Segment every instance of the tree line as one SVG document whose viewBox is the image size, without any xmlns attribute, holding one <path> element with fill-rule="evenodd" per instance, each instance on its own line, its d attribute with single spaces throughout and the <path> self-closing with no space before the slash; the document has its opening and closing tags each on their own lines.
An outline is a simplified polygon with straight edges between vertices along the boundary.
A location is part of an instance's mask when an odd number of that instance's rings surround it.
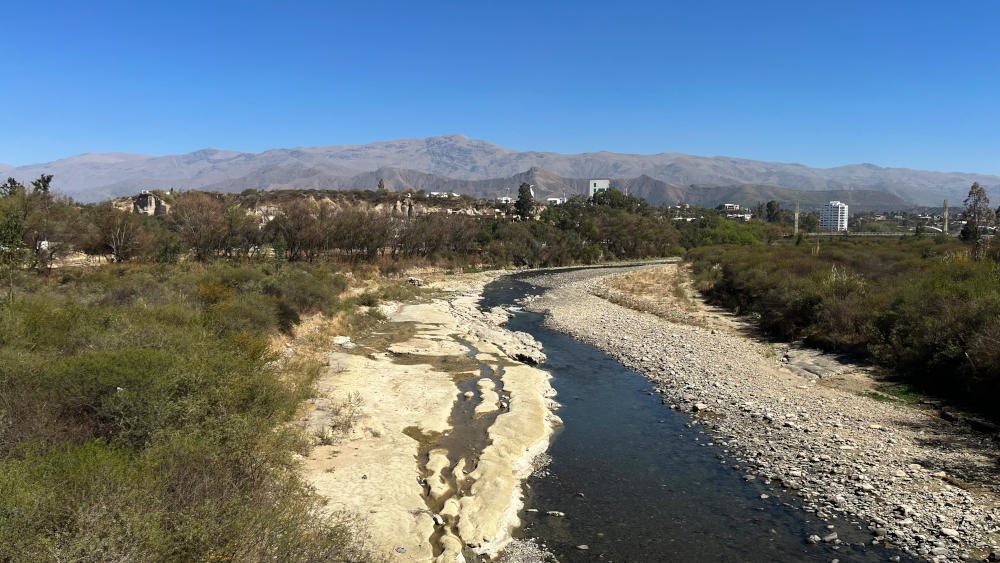
<svg viewBox="0 0 1000 563">
<path fill-rule="evenodd" d="M 146 216 L 108 202 L 81 206 L 48 190 L 52 176 L 44 176 L 29 188 L 10 178 L 0 193 L 0 240 L 6 265 L 47 271 L 59 257 L 77 251 L 119 263 L 131 261 L 174 262 L 186 257 L 198 261 L 271 259 L 290 262 L 332 259 L 363 263 L 386 259 L 421 259 L 507 266 L 552 266 L 608 260 L 661 256 L 677 252 L 680 233 L 664 210 L 613 190 L 592 200 L 577 196 L 561 205 L 548 207 L 540 213 L 529 192 L 518 199 L 510 217 L 492 217 L 434 212 L 417 215 L 387 211 L 364 202 L 342 204 L 337 193 L 321 192 L 293 197 L 263 193 L 224 194 L 194 191 L 160 195 L 170 208 L 164 216 Z M 373 191 L 382 200 L 392 199 Z"/>
</svg>

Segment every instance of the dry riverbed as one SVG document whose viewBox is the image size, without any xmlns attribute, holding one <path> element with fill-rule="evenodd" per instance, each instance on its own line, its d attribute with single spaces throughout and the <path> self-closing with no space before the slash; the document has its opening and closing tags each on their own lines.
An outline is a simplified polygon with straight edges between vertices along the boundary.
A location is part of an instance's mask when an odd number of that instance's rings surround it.
<svg viewBox="0 0 1000 563">
<path fill-rule="evenodd" d="M 747 479 L 767 482 L 801 496 L 805 509 L 830 522 L 803 541 L 837 543 L 836 527 L 857 526 L 871 530 L 872 540 L 931 561 L 984 560 L 996 551 L 1000 521 L 996 437 L 939 418 L 936 411 L 902 403 L 880 401 L 855 389 L 871 387 L 864 375 L 848 369 L 829 373 L 788 369 L 774 347 L 751 338 L 744 323 L 686 297 L 674 286 L 670 290 L 679 300 L 671 307 L 669 298 L 641 290 L 650 274 L 670 281 L 680 275 L 675 265 L 609 270 L 581 270 L 535 277 L 525 280 L 548 290 L 542 295 L 526 299 L 526 307 L 547 314 L 547 325 L 599 347 L 654 382 L 665 406 L 690 413 L 692 422 L 712 431 L 725 452 L 724 460 Z"/>
<path fill-rule="evenodd" d="M 389 320 L 355 343 L 345 337 L 334 338 L 325 358 L 327 366 L 318 383 L 318 394 L 304 420 L 317 443 L 304 462 L 304 476 L 327 501 L 328 510 L 359 516 L 370 535 L 369 545 L 389 561 L 462 561 L 495 556 L 511 541 L 511 530 L 519 524 L 517 515 L 522 506 L 521 485 L 534 468 L 534 460 L 547 449 L 554 427 L 559 424 L 548 374 L 534 366 L 545 359 L 540 347 L 529 335 L 504 329 L 508 314 L 500 309 L 481 313 L 476 306 L 483 287 L 495 275 L 452 276 L 434 285 L 440 296 L 420 302 L 382 308 Z"/>
</svg>

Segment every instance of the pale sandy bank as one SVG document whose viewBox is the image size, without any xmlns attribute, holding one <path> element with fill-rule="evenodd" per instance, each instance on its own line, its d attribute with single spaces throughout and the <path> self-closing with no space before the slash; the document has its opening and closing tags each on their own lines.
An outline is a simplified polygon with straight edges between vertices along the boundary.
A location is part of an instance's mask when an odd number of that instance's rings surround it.
<svg viewBox="0 0 1000 563">
<path fill-rule="evenodd" d="M 331 344 L 328 361 L 308 423 L 323 444 L 314 448 L 304 463 L 304 476 L 328 502 L 327 509 L 357 514 L 365 520 L 372 547 L 391 561 L 464 561 L 471 552 L 494 556 L 508 543 L 522 505 L 521 485 L 532 469 L 532 460 L 546 449 L 557 424 L 548 373 L 514 358 L 545 358 L 536 342 L 527 334 L 510 332 L 501 326 L 508 317 L 501 311 L 480 312 L 476 306 L 483 287 L 493 276 L 454 276 L 438 286 L 445 295 L 423 303 L 402 305 L 373 334 L 357 343 Z"/>
</svg>

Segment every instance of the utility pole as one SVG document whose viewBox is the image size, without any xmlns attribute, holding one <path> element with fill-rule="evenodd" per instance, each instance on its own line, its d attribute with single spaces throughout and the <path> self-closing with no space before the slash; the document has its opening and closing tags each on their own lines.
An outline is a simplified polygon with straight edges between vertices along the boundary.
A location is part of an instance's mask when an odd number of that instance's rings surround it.
<svg viewBox="0 0 1000 563">
<path fill-rule="evenodd" d="M 799 202 L 797 201 L 795 202 L 794 219 L 794 229 L 793 233 L 796 237 L 799 232 Z"/>
<path fill-rule="evenodd" d="M 943 221 L 943 233 L 948 235 L 949 227 L 949 217 L 948 200 L 946 199 L 944 200 Z"/>
</svg>

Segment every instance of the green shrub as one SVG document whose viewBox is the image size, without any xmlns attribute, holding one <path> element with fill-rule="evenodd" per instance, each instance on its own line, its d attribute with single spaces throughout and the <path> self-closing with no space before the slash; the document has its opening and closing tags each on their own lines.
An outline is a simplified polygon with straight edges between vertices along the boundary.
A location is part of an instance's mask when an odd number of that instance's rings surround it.
<svg viewBox="0 0 1000 563">
<path fill-rule="evenodd" d="M 266 334 L 277 328 L 278 324 L 277 320 L 278 312 L 276 304 L 272 298 L 264 296 L 250 296 L 240 295 L 220 302 L 213 305 L 205 312 L 204 323 L 207 328 L 217 335 L 221 336 L 233 332 L 245 332 L 261 334 Z"/>
<path fill-rule="evenodd" d="M 295 362 L 281 372 L 268 340 L 275 330 L 292 330 L 302 308 L 328 299 L 334 305 L 347 280 L 324 267 L 299 269 L 296 264 L 276 273 L 256 266 L 234 267 L 219 264 L 108 267 L 19 282 L 20 298 L 4 307 L 0 333 L 0 529 L 0 560 L 292 560 L 296 561 L 371 560 L 357 545 L 358 531 L 350 521 L 321 514 L 317 500 L 298 479 L 292 455 L 305 449 L 307 438 L 289 424 L 320 371 L 318 364 Z M 264 292 L 273 280 L 288 282 L 284 291 L 310 286 L 309 296 L 296 302 Z M 371 322 L 366 314 L 358 322 Z"/>
<path fill-rule="evenodd" d="M 953 240 L 929 242 L 911 237 L 906 240 L 841 240 L 797 245 L 793 243 L 754 247 L 720 246 L 695 248 L 687 254 L 693 269 L 696 287 L 715 303 L 740 312 L 758 314 L 762 330 L 789 339 L 803 338 L 806 342 L 829 350 L 861 352 L 898 372 L 906 382 L 919 384 L 921 388 L 985 407 L 983 399 L 1000 391 L 1000 320 L 1000 282 L 997 263 L 992 258 L 977 262 L 968 259 L 968 249 Z"/>
<path fill-rule="evenodd" d="M 379 297 L 377 293 L 369 291 L 366 291 L 357 297 L 357 303 L 362 306 L 371 307 L 377 306 L 379 303 Z"/>
<path fill-rule="evenodd" d="M 89 428 L 92 435 L 116 443 L 141 448 L 156 430 L 170 425 L 170 421 L 178 416 L 179 405 L 174 401 L 185 389 L 184 377 L 174 370 L 178 359 L 174 354 L 152 349 L 127 349 L 114 351 L 93 351 L 61 359 L 46 369 L 41 381 L 42 393 L 51 408 L 58 408 L 60 417 L 77 425 Z"/>
</svg>

